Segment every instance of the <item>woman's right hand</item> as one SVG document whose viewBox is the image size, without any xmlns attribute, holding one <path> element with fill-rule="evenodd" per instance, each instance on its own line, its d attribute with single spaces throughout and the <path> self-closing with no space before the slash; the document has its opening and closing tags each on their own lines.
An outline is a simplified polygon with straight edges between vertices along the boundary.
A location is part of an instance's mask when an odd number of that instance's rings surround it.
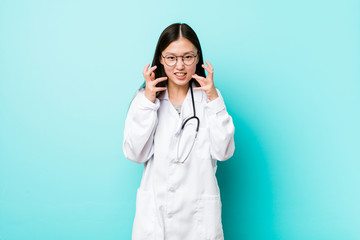
<svg viewBox="0 0 360 240">
<path fill-rule="evenodd" d="M 158 67 L 156 66 L 154 66 L 149 69 L 150 64 L 147 64 L 144 69 L 143 71 L 143 75 L 145 79 L 145 97 L 154 103 L 155 103 L 156 98 L 156 94 L 157 92 L 166 90 L 166 87 L 157 87 L 156 85 L 160 82 L 167 80 L 167 77 L 162 77 L 155 79 L 155 74 L 154 70 Z"/>
</svg>

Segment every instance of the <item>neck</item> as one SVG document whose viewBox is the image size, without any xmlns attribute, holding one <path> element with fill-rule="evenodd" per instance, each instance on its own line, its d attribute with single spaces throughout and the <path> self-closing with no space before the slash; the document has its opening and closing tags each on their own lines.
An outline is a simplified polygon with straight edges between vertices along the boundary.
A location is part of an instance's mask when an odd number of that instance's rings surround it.
<svg viewBox="0 0 360 240">
<path fill-rule="evenodd" d="M 172 83 L 169 80 L 168 87 L 168 97 L 172 104 L 181 105 L 182 105 L 183 102 L 187 94 L 189 88 L 189 84 L 182 86 L 176 85 Z"/>
</svg>

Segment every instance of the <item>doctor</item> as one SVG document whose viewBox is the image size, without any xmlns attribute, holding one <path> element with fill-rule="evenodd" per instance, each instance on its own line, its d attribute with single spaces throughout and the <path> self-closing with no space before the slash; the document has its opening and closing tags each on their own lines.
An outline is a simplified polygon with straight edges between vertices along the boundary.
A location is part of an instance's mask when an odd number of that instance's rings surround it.
<svg viewBox="0 0 360 240">
<path fill-rule="evenodd" d="M 137 192 L 136 211 L 133 227 L 132 240 L 164 239 L 169 240 L 217 240 L 224 239 L 221 220 L 221 206 L 220 193 L 216 178 L 217 160 L 222 161 L 226 160 L 232 156 L 234 151 L 234 127 L 231 116 L 227 112 L 223 99 L 219 91 L 215 88 L 213 78 L 213 67 L 207 60 L 204 66 L 201 47 L 196 33 L 187 24 L 173 24 L 166 28 L 162 33 L 158 41 L 152 65 L 147 64 L 143 72 L 145 80 L 144 87 L 139 90 L 131 103 L 125 123 L 123 149 L 126 158 L 138 163 L 144 163 L 144 169 L 141 183 Z M 204 68 L 208 73 L 206 77 Z"/>
</svg>

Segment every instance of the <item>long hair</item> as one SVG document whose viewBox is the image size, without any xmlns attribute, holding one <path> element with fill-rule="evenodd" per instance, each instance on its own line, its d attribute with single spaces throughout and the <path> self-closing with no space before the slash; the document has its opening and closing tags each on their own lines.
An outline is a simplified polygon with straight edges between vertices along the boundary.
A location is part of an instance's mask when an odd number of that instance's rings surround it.
<svg viewBox="0 0 360 240">
<path fill-rule="evenodd" d="M 204 63 L 203 58 L 200 42 L 195 32 L 191 27 L 184 23 L 176 23 L 167 27 L 161 34 L 157 43 L 151 67 L 152 66 L 158 66 L 154 71 L 156 78 L 167 77 L 163 66 L 160 61 L 161 55 L 164 50 L 173 42 L 177 40 L 181 37 L 185 38 L 188 40 L 197 48 L 199 60 L 197 64 L 195 73 L 200 76 L 206 77 L 204 68 L 202 68 L 202 64 Z M 168 80 L 158 83 L 157 87 L 164 87 L 168 84 Z M 192 78 L 190 81 L 190 85 L 193 80 L 196 86 L 200 87 L 198 82 Z M 161 93 L 162 92 L 157 92 L 157 98 Z M 145 82 L 144 82 L 141 88 L 145 87 Z"/>
</svg>

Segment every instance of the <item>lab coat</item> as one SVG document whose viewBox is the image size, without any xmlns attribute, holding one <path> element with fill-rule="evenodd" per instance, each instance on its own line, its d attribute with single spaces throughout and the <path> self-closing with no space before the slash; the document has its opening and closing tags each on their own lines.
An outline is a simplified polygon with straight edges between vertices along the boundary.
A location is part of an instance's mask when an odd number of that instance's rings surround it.
<svg viewBox="0 0 360 240">
<path fill-rule="evenodd" d="M 192 150 L 187 160 L 183 163 L 177 163 L 178 156 L 177 149 L 182 123 L 189 117 L 193 116 L 193 109 L 190 88 L 182 105 L 181 114 L 176 111 L 169 99 L 167 89 L 154 103 L 145 98 L 144 89 L 140 89 L 135 96 L 130 106 L 125 123 L 123 149 L 126 158 L 137 163 L 144 164 L 144 168 L 140 186 L 137 191 L 135 219 L 133 225 L 132 240 L 203 240 L 217 240 L 224 239 L 221 218 L 221 206 L 220 193 L 216 177 L 217 160 L 224 161 L 232 156 L 235 148 L 234 143 L 234 127 L 232 119 L 226 109 L 222 96 L 218 90 L 219 97 L 213 101 L 209 101 L 204 91 L 193 91 L 197 116 L 200 120 L 200 127 Z"/>
</svg>

